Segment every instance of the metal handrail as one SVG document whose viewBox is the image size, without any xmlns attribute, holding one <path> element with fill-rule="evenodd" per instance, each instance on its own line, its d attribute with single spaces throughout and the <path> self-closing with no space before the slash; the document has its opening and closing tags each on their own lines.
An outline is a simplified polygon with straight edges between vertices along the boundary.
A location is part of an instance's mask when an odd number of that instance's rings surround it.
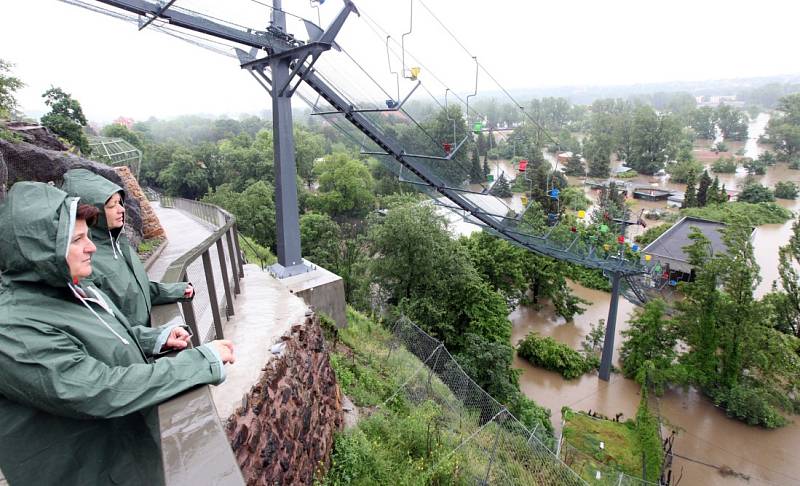
<svg viewBox="0 0 800 486">
<path fill-rule="evenodd" d="M 245 482 L 218 415 L 208 386 L 202 386 L 173 398 L 159 405 L 158 412 L 161 440 L 161 451 L 165 485 L 170 486 L 193 484 L 212 484 L 230 486 L 244 486 Z M 212 205 L 174 198 L 173 201 L 185 207 L 202 207 L 207 216 L 215 215 L 222 224 L 207 238 L 171 263 L 161 281 L 170 283 L 186 281 L 188 266 L 198 259 L 202 258 L 214 319 L 214 325 L 218 339 L 223 337 L 209 249 L 216 245 L 223 277 L 223 285 L 229 309 L 233 313 L 232 297 L 240 292 L 239 280 L 243 277 L 243 266 L 234 217 L 220 208 Z M 183 314 L 173 305 L 154 306 L 151 315 L 152 326 L 160 326 L 173 322 L 184 322 L 190 326 L 193 332 L 193 346 L 200 344 L 193 302 L 181 302 Z M 222 241 L 224 237 L 226 241 L 231 266 L 234 270 L 233 289 L 229 286 L 227 267 Z"/>
<path fill-rule="evenodd" d="M 249 242 L 247 238 L 241 238 L 241 240 L 246 246 L 250 248 L 251 251 L 255 254 L 259 261 L 261 270 L 263 270 L 267 267 L 265 259 L 258 256 L 258 249 L 257 249 Z"/>
<path fill-rule="evenodd" d="M 199 215 L 194 210 L 190 212 L 210 223 L 222 221 L 225 223 L 199 244 L 172 262 L 167 269 L 161 281 L 166 282 L 188 282 L 187 272 L 190 265 L 199 258 L 202 259 L 214 324 L 215 334 L 218 339 L 223 338 L 222 320 L 217 297 L 209 249 L 216 244 L 227 306 L 228 315 L 234 315 L 233 298 L 240 293 L 239 280 L 244 276 L 242 259 L 238 241 L 238 233 L 234 216 L 219 207 L 210 204 L 178 198 L 174 198 L 175 207 L 189 211 L 188 207 L 199 208 Z M 181 302 L 184 320 L 193 331 L 193 344 L 198 347 L 201 343 L 193 301 Z M 223 236 L 226 240 L 230 261 L 226 262 L 222 244 Z M 228 263 L 234 271 L 233 287 L 228 280 Z"/>
</svg>

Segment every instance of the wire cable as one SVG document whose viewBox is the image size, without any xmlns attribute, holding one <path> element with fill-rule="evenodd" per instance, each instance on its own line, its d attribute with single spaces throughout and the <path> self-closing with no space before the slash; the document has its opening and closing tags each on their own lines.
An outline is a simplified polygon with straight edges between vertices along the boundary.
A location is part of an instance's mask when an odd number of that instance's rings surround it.
<svg viewBox="0 0 800 486">
<path fill-rule="evenodd" d="M 305 21 L 311 22 L 307 19 L 301 16 L 285 10 L 276 8 L 274 6 L 258 0 L 249 0 L 252 2 L 269 8 L 274 11 L 280 12 L 292 17 Z"/>
<path fill-rule="evenodd" d="M 514 103 L 531 122 L 558 148 L 564 146 L 558 141 L 536 120 L 532 116 L 526 112 L 524 108 L 492 74 L 488 70 L 484 65 L 478 62 L 480 69 L 499 87 L 512 103 Z M 421 4 L 425 9 L 433 18 L 470 57 L 475 57 L 469 50 L 427 5 L 423 0 L 419 0 Z"/>
<path fill-rule="evenodd" d="M 466 101 L 462 98 L 443 81 L 436 75 L 435 71 L 431 69 L 420 61 L 418 57 L 413 55 L 409 50 L 406 50 L 410 57 L 433 78 L 445 88 L 450 90 L 454 97 L 462 104 L 466 106 Z M 366 23 L 370 22 L 387 35 L 391 35 L 388 32 L 361 8 L 360 9 Z M 485 116 L 470 106 L 470 111 L 480 118 L 485 118 Z M 390 49 L 392 54 L 398 61 L 401 61 L 401 57 L 394 49 Z M 392 42 L 398 46 L 400 46 L 392 36 Z M 381 37 L 379 33 L 372 29 L 378 37 Z"/>
</svg>

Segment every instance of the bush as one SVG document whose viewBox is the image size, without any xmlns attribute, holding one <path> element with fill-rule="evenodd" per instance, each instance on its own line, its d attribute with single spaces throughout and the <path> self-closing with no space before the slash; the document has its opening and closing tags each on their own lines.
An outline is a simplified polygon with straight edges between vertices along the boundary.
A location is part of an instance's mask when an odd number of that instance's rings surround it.
<svg viewBox="0 0 800 486">
<path fill-rule="evenodd" d="M 533 364 L 549 370 L 558 372 L 567 379 L 574 379 L 593 369 L 591 364 L 577 351 L 562 343 L 557 342 L 551 337 L 543 337 L 535 333 L 531 333 L 518 343 L 517 351 L 519 356 L 527 360 Z"/>
<path fill-rule="evenodd" d="M 769 202 L 776 200 L 773 194 L 767 187 L 760 184 L 754 183 L 752 184 L 748 184 L 737 197 L 737 201 L 742 202 L 754 203 Z"/>
<path fill-rule="evenodd" d="M 667 223 L 652 227 L 648 229 L 642 234 L 635 237 L 635 241 L 643 247 L 648 245 L 660 236 L 670 228 L 672 227 L 672 224 Z"/>
<path fill-rule="evenodd" d="M 615 177 L 619 179 L 631 179 L 636 177 L 640 174 L 638 172 L 632 169 L 622 173 L 616 174 Z"/>
<path fill-rule="evenodd" d="M 776 183 L 774 191 L 774 197 L 782 199 L 789 199 L 793 200 L 798 197 L 798 193 L 800 189 L 796 184 L 790 181 L 781 181 Z"/>
<path fill-rule="evenodd" d="M 743 161 L 743 165 L 747 171 L 751 175 L 764 175 L 766 172 L 767 164 L 760 160 L 754 160 L 750 158 L 744 158 Z"/>
<path fill-rule="evenodd" d="M 565 263 L 563 266 L 565 276 L 570 279 L 588 288 L 598 290 L 607 291 L 611 291 L 611 284 L 608 278 L 603 275 L 601 270 L 588 268 L 572 263 Z"/>
<path fill-rule="evenodd" d="M 712 392 L 711 397 L 716 405 L 723 407 L 729 417 L 733 417 L 746 422 L 751 425 L 759 425 L 769 428 L 777 428 L 786 425 L 787 421 L 770 402 L 768 394 L 762 389 L 738 383 L 728 390 L 719 390 Z"/>
<path fill-rule="evenodd" d="M 257 264 L 264 267 L 271 265 L 277 261 L 277 259 L 269 249 L 259 244 L 253 239 L 244 235 L 239 232 L 240 247 L 245 256 L 245 260 L 249 263 Z"/>
<path fill-rule="evenodd" d="M 694 160 L 686 160 L 667 165 L 666 169 L 670 176 L 670 181 L 678 183 L 686 183 L 688 179 L 688 175 L 692 170 L 695 175 L 701 174 L 704 168 L 702 164 Z"/>
<path fill-rule="evenodd" d="M 712 171 L 716 173 L 733 173 L 736 171 L 738 164 L 737 160 L 733 157 L 722 157 L 715 161 L 712 165 Z"/>
<path fill-rule="evenodd" d="M 573 211 L 586 210 L 591 205 L 591 201 L 585 194 L 582 187 L 574 186 L 569 186 L 560 193 L 561 204 L 568 209 Z"/>
<path fill-rule="evenodd" d="M 662 452 L 658 421 L 649 410 L 647 404 L 647 394 L 643 393 L 636 415 L 635 426 L 639 452 L 644 458 L 646 474 L 646 480 L 653 482 L 657 482 L 661 472 L 662 462 Z"/>
</svg>

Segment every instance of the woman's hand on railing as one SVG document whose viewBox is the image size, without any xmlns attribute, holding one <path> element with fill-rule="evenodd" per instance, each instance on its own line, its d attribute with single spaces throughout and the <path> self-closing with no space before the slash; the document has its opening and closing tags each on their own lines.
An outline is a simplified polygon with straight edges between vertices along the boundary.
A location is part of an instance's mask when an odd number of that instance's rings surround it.
<svg viewBox="0 0 800 486">
<path fill-rule="evenodd" d="M 219 354 L 222 360 L 223 364 L 233 364 L 235 360 L 234 351 L 234 346 L 232 341 L 228 340 L 214 340 L 208 344 L 215 347 L 214 348 Z"/>
</svg>

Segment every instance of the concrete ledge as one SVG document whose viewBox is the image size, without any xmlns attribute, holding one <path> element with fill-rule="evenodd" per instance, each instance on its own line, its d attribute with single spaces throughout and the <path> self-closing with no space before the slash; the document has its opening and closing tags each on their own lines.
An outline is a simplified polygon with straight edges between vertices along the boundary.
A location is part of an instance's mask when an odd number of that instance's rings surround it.
<svg viewBox="0 0 800 486">
<path fill-rule="evenodd" d="M 303 300 L 290 293 L 280 281 L 273 278 L 254 264 L 244 265 L 245 277 L 242 281 L 242 291 L 237 299 L 235 308 L 236 313 L 224 326 L 225 338 L 233 341 L 235 347 L 236 363 L 226 367 L 226 378 L 224 383 L 210 389 L 221 420 L 226 421 L 242 403 L 242 399 L 258 381 L 263 370 L 275 356 L 271 351 L 273 344 L 280 341 L 282 336 L 290 332 L 292 326 L 304 322 L 307 310 L 307 306 Z"/>
<path fill-rule="evenodd" d="M 306 264 L 315 269 L 314 270 L 280 280 L 290 292 L 300 297 L 317 313 L 324 313 L 333 319 L 339 328 L 346 327 L 347 323 L 346 316 L 346 305 L 343 280 L 337 275 L 304 259 Z"/>
<path fill-rule="evenodd" d="M 145 269 L 145 271 L 149 271 L 152 266 L 157 260 L 168 244 L 169 243 L 168 239 L 164 238 L 162 242 L 147 258 L 143 264 Z"/>
</svg>

